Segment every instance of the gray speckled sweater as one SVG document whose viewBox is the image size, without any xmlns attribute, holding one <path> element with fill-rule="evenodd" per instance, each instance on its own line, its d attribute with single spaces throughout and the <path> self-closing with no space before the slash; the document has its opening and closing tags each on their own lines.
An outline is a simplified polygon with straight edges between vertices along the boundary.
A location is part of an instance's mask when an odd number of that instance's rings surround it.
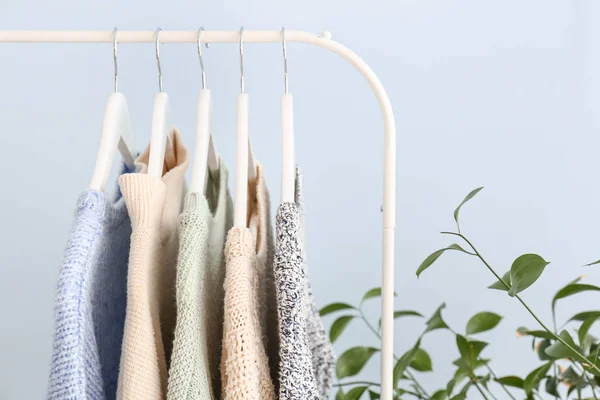
<svg viewBox="0 0 600 400">
<path fill-rule="evenodd" d="M 332 388 L 336 362 L 335 354 L 322 320 L 320 316 L 318 307 L 312 291 L 308 273 L 306 250 L 304 243 L 304 199 L 303 178 L 302 169 L 296 168 L 296 184 L 295 201 L 300 213 L 301 230 L 302 231 L 300 236 L 304 262 L 304 269 L 306 285 L 306 313 L 307 333 L 309 346 L 312 356 L 312 360 L 314 372 L 320 397 L 323 400 L 329 399 L 330 393 Z"/>
<path fill-rule="evenodd" d="M 274 265 L 278 310 L 280 343 L 279 354 L 279 396 L 279 400 L 314 399 L 328 399 L 331 388 L 333 372 L 335 367 L 335 357 L 318 312 L 307 275 L 304 251 L 302 176 L 301 171 L 297 168 L 296 181 L 296 203 L 284 203 L 279 206 L 276 221 L 276 251 Z"/>
</svg>

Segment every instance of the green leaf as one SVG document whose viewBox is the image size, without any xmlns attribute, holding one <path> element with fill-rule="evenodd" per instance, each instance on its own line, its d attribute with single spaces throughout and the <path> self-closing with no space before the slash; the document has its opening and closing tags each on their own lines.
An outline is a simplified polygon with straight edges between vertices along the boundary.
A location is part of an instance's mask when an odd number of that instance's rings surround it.
<svg viewBox="0 0 600 400">
<path fill-rule="evenodd" d="M 516 259 L 512 264 L 510 274 L 511 288 L 509 292 L 509 296 L 514 296 L 531 286 L 541 275 L 544 269 L 549 263 L 540 256 L 536 254 L 524 254 Z"/>
<path fill-rule="evenodd" d="M 432 364 L 431 359 L 429 355 L 424 349 L 418 348 L 416 352 L 413 356 L 413 358 L 409 366 L 414 369 L 421 372 L 427 372 L 432 371 Z"/>
<path fill-rule="evenodd" d="M 452 393 L 454 388 L 458 382 L 454 378 L 447 382 L 446 389 L 448 395 L 449 397 Z M 458 370 L 457 371 L 458 373 Z"/>
<path fill-rule="evenodd" d="M 468 391 L 473 384 L 473 383 L 474 382 L 470 381 L 466 383 L 461 390 L 461 392 L 459 393 L 466 395 Z"/>
<path fill-rule="evenodd" d="M 393 372 L 393 380 L 394 388 L 397 388 L 399 379 L 403 374 L 406 369 L 411 363 L 420 346 L 420 338 L 414 346 L 400 357 L 395 366 Z"/>
<path fill-rule="evenodd" d="M 447 389 L 451 394 L 451 389 L 453 389 L 456 385 L 460 384 L 463 380 L 471 375 L 466 364 L 462 358 L 460 358 L 453 361 L 453 364 L 458 367 L 455 372 L 453 379 L 448 383 Z"/>
<path fill-rule="evenodd" d="M 546 354 L 546 350 L 552 343 L 549 339 L 545 339 L 540 342 L 538 347 L 537 350 L 538 356 L 540 360 L 545 361 L 553 360 L 553 358 Z"/>
<path fill-rule="evenodd" d="M 462 253 L 472 254 L 463 249 L 462 247 L 455 243 L 454 243 L 449 246 L 438 250 L 429 255 L 421 264 L 418 268 L 416 272 L 417 277 L 419 277 L 421 273 L 432 265 L 445 251 L 450 250 L 454 250 L 464 252 Z"/>
<path fill-rule="evenodd" d="M 369 390 L 369 399 L 371 400 L 375 400 L 380 399 L 380 394 L 372 390 Z"/>
<path fill-rule="evenodd" d="M 554 313 L 556 303 L 558 300 L 581 292 L 588 291 L 600 291 L 600 287 L 588 284 L 573 283 L 566 286 L 559 290 L 554 297 L 552 301 L 552 309 Z"/>
<path fill-rule="evenodd" d="M 495 381 L 501 384 L 501 385 L 513 387 L 522 389 L 524 384 L 524 380 L 521 378 L 517 376 L 506 376 L 504 377 L 496 378 Z"/>
<path fill-rule="evenodd" d="M 459 393 L 451 398 L 450 400 L 465 400 L 466 398 L 466 394 L 464 393 Z"/>
<path fill-rule="evenodd" d="M 381 287 L 377 287 L 369 290 L 365 293 L 360 303 L 361 307 L 366 300 L 377 297 L 381 297 L 382 293 L 382 289 Z M 398 296 L 396 292 L 394 292 L 394 296 Z"/>
<path fill-rule="evenodd" d="M 582 312 L 577 314 L 570 318 L 567 322 L 576 321 L 584 321 L 592 317 L 600 317 L 600 311 L 585 311 L 587 312 Z"/>
<path fill-rule="evenodd" d="M 556 397 L 560 397 L 560 395 L 558 391 L 558 382 L 556 378 L 552 376 L 548 376 L 546 382 L 545 388 L 547 393 L 548 393 Z"/>
<path fill-rule="evenodd" d="M 464 204 L 473 198 L 477 193 L 483 189 L 483 187 L 479 187 L 471 191 L 458 206 L 454 212 L 454 218 L 458 225 L 459 219 L 459 214 L 460 210 Z"/>
<path fill-rule="evenodd" d="M 344 393 L 342 388 L 339 388 L 336 394 L 335 400 L 344 400 Z"/>
<path fill-rule="evenodd" d="M 599 260 L 592 262 L 584 265 L 584 267 L 586 266 L 590 266 L 600 264 L 600 260 Z"/>
<path fill-rule="evenodd" d="M 382 289 L 381 287 L 377 287 L 369 290 L 365 293 L 361 301 L 361 304 L 365 301 L 372 298 L 376 297 L 380 297 L 382 293 Z"/>
<path fill-rule="evenodd" d="M 590 354 L 591 357 L 592 355 L 593 354 L 589 353 L 592 347 L 596 343 L 598 339 L 590 334 L 587 334 L 584 338 L 583 342 L 581 346 L 582 352 L 582 354 Z M 594 363 L 598 366 L 598 361 Z"/>
<path fill-rule="evenodd" d="M 349 304 L 345 303 L 332 303 L 330 304 L 325 306 L 319 311 L 320 316 L 324 316 L 331 313 L 343 310 L 350 309 L 355 309 L 355 307 Z"/>
<path fill-rule="evenodd" d="M 491 379 L 491 374 L 487 374 L 483 376 L 478 376 L 477 378 L 482 385 L 489 391 L 488 387 L 488 383 Z"/>
<path fill-rule="evenodd" d="M 453 387 L 461 383 L 465 378 L 473 376 L 476 370 L 481 367 L 485 366 L 490 360 L 488 359 L 480 359 L 476 360 L 475 365 L 471 368 L 467 366 L 465 361 L 461 357 L 452 363 L 458 367 L 455 373 L 453 379 L 448 383 L 447 388 L 448 393 L 451 394 Z"/>
<path fill-rule="evenodd" d="M 456 335 L 456 341 L 461 357 L 460 359 L 455 362 L 456 365 L 468 372 L 470 376 L 473 374 L 477 363 L 477 360 L 480 354 L 487 345 L 487 343 L 485 342 L 473 340 L 469 340 L 465 337 L 461 335 Z"/>
<path fill-rule="evenodd" d="M 341 379 L 345 377 L 353 376 L 358 374 L 369 360 L 379 349 L 370 347 L 354 347 L 345 351 L 338 359 L 336 366 L 336 374 L 338 379 Z"/>
<path fill-rule="evenodd" d="M 344 396 L 343 400 L 358 400 L 368 388 L 367 386 L 357 386 L 348 391 Z"/>
<path fill-rule="evenodd" d="M 549 362 L 539 367 L 534 370 L 529 374 L 527 376 L 524 381 L 523 385 L 523 389 L 528 393 L 532 393 L 534 389 L 538 388 L 541 381 L 546 375 L 550 368 L 553 362 Z"/>
<path fill-rule="evenodd" d="M 511 284 L 510 277 L 510 271 L 509 269 L 502 277 L 502 281 L 504 281 L 509 287 L 508 289 L 500 280 L 499 280 L 487 287 L 490 289 L 494 289 L 504 291 L 508 291 L 510 287 Z"/>
<path fill-rule="evenodd" d="M 426 323 L 426 328 L 424 334 L 431 331 L 439 329 L 447 329 L 449 328 L 443 319 L 441 313 L 442 309 L 446 307 L 446 303 L 442 303 L 438 308 L 430 319 Z"/>
<path fill-rule="evenodd" d="M 446 400 L 448 396 L 447 391 L 445 390 L 438 390 L 431 396 L 430 400 Z"/>
<path fill-rule="evenodd" d="M 502 318 L 500 315 L 490 312 L 480 312 L 472 317 L 468 322 L 466 328 L 466 334 L 469 335 L 478 333 L 490 330 L 497 326 Z"/>
<path fill-rule="evenodd" d="M 456 343 L 459 350 L 460 355 L 464 358 L 469 358 L 470 353 L 468 347 L 468 342 L 467 338 L 457 333 L 456 338 Z"/>
<path fill-rule="evenodd" d="M 540 330 L 529 330 L 525 327 L 519 327 L 516 332 L 517 332 L 517 337 L 525 336 L 529 336 L 547 339 L 555 339 L 554 335 L 546 331 Z"/>
<path fill-rule="evenodd" d="M 580 380 L 581 376 L 570 366 L 562 373 L 562 376 L 563 380 L 571 385 L 575 384 Z"/>
<path fill-rule="evenodd" d="M 586 340 L 585 340 L 591 327 L 596 321 L 600 316 L 593 316 L 593 317 L 586 319 L 581 325 L 578 332 L 578 336 L 580 345 L 583 349 Z"/>
<path fill-rule="evenodd" d="M 329 335 L 331 343 L 334 343 L 337 339 L 342 333 L 347 326 L 356 316 L 346 315 L 348 316 L 342 316 L 335 320 L 332 325 L 330 331 Z"/>
<path fill-rule="evenodd" d="M 398 311 L 394 311 L 394 319 L 403 317 L 408 316 L 412 316 L 423 317 L 423 315 L 415 311 L 411 310 L 396 310 Z M 381 317 L 379 320 L 378 327 L 381 328 Z"/>
<path fill-rule="evenodd" d="M 475 255 L 475 254 L 468 251 L 463 248 L 459 245 L 455 243 L 454 243 L 447 247 L 451 250 L 455 250 L 471 255 Z"/>
<path fill-rule="evenodd" d="M 567 347 L 561 342 L 557 341 L 545 349 L 546 354 L 555 359 L 568 358 L 574 358 L 579 359 L 578 354 Z M 568 331 L 564 330 L 560 332 L 560 337 L 574 349 L 578 348 Z"/>
<path fill-rule="evenodd" d="M 410 310 L 396 310 L 398 311 L 394 311 L 394 318 L 397 318 L 405 316 L 414 316 L 423 317 L 423 315 L 418 312 Z"/>
<path fill-rule="evenodd" d="M 580 379 L 570 386 L 567 392 L 567 398 L 572 392 L 577 391 L 577 394 L 578 398 L 582 398 L 582 390 L 586 388 L 588 385 L 584 378 L 580 378 Z M 586 397 L 585 400 L 592 400 L 592 398 Z"/>
</svg>

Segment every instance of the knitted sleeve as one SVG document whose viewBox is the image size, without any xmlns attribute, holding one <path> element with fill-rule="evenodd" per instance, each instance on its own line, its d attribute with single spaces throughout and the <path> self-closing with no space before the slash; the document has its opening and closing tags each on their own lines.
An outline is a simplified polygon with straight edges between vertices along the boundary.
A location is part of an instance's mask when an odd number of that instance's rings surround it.
<svg viewBox="0 0 600 400">
<path fill-rule="evenodd" d="M 55 331 L 47 397 L 48 400 L 85 399 L 99 400 L 104 399 L 99 357 L 94 335 L 90 309 L 89 282 L 91 275 L 91 264 L 95 255 L 101 234 L 104 215 L 104 199 L 102 193 L 89 191 L 80 196 L 75 220 L 70 232 L 65 257 L 59 272 L 56 294 L 56 316 Z"/>
<path fill-rule="evenodd" d="M 206 315 L 208 311 L 206 306 L 205 297 L 206 286 L 205 273 L 208 267 L 208 241 L 209 231 L 206 216 L 210 211 L 202 195 L 195 193 L 191 193 L 186 196 L 184 212 L 179 216 L 179 252 L 176 271 L 176 290 L 177 316 L 171 364 L 169 370 L 167 400 L 208 400 L 213 398 L 210 371 L 208 367 L 208 353 L 206 331 Z"/>
<path fill-rule="evenodd" d="M 229 232 L 225 251 L 226 263 L 223 345 L 221 366 L 222 388 L 222 399 L 227 400 L 275 400 L 275 394 L 270 375 L 268 361 L 262 337 L 262 329 L 260 325 L 259 308 L 260 301 L 256 297 L 256 288 L 258 284 L 258 275 L 256 269 L 256 256 L 252 235 L 248 229 L 233 228 Z"/>
<path fill-rule="evenodd" d="M 283 203 L 278 210 L 276 222 L 276 250 L 274 264 L 279 322 L 280 350 L 280 361 L 279 374 L 280 378 L 279 395 L 279 400 L 319 400 L 319 395 L 313 370 L 311 354 L 308 342 L 306 326 L 305 295 L 305 274 L 303 257 L 299 241 L 300 229 L 300 215 L 295 203 Z"/>
</svg>

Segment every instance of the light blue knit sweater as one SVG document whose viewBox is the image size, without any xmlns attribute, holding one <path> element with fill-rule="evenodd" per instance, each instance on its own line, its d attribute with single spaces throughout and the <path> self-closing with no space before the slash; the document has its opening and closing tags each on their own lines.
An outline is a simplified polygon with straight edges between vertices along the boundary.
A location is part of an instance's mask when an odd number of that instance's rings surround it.
<svg viewBox="0 0 600 400">
<path fill-rule="evenodd" d="M 64 260 L 59 272 L 56 295 L 55 330 L 47 399 L 52 400 L 94 400 L 115 399 L 126 305 L 126 283 L 131 227 L 125 204 L 119 193 L 114 203 L 102 193 L 88 189 L 80 196 L 73 225 L 70 232 Z"/>
</svg>

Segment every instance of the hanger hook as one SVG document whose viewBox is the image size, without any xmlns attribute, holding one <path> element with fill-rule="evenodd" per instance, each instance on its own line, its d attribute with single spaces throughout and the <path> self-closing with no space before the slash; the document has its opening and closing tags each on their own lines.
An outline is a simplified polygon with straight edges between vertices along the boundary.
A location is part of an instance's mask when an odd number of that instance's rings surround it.
<svg viewBox="0 0 600 400">
<path fill-rule="evenodd" d="M 241 26 L 239 35 L 240 35 L 239 47 L 240 55 L 240 74 L 241 72 L 240 83 L 241 93 L 244 93 L 244 76 L 243 55 L 243 40 L 244 28 L 242 27 Z"/>
<path fill-rule="evenodd" d="M 156 57 L 158 69 L 159 81 L 159 91 L 162 92 L 163 90 L 162 73 L 160 61 L 159 46 L 159 37 L 160 33 L 162 30 L 159 26 L 156 31 L 156 40 L 155 44 L 156 52 Z"/>
<path fill-rule="evenodd" d="M 117 53 L 117 27 L 114 28 L 113 48 L 114 68 L 114 93 L 118 92 L 118 74 Z"/>
<path fill-rule="evenodd" d="M 285 36 L 285 27 L 282 27 L 282 47 L 283 51 L 284 71 L 284 82 L 285 94 L 288 94 L 288 78 L 287 57 L 286 41 Z"/>
<path fill-rule="evenodd" d="M 201 81 L 202 89 L 205 89 L 206 83 L 205 72 L 202 54 L 201 49 L 201 35 L 204 30 L 204 27 L 201 27 L 198 32 L 197 41 L 198 54 L 201 68 Z"/>
</svg>

